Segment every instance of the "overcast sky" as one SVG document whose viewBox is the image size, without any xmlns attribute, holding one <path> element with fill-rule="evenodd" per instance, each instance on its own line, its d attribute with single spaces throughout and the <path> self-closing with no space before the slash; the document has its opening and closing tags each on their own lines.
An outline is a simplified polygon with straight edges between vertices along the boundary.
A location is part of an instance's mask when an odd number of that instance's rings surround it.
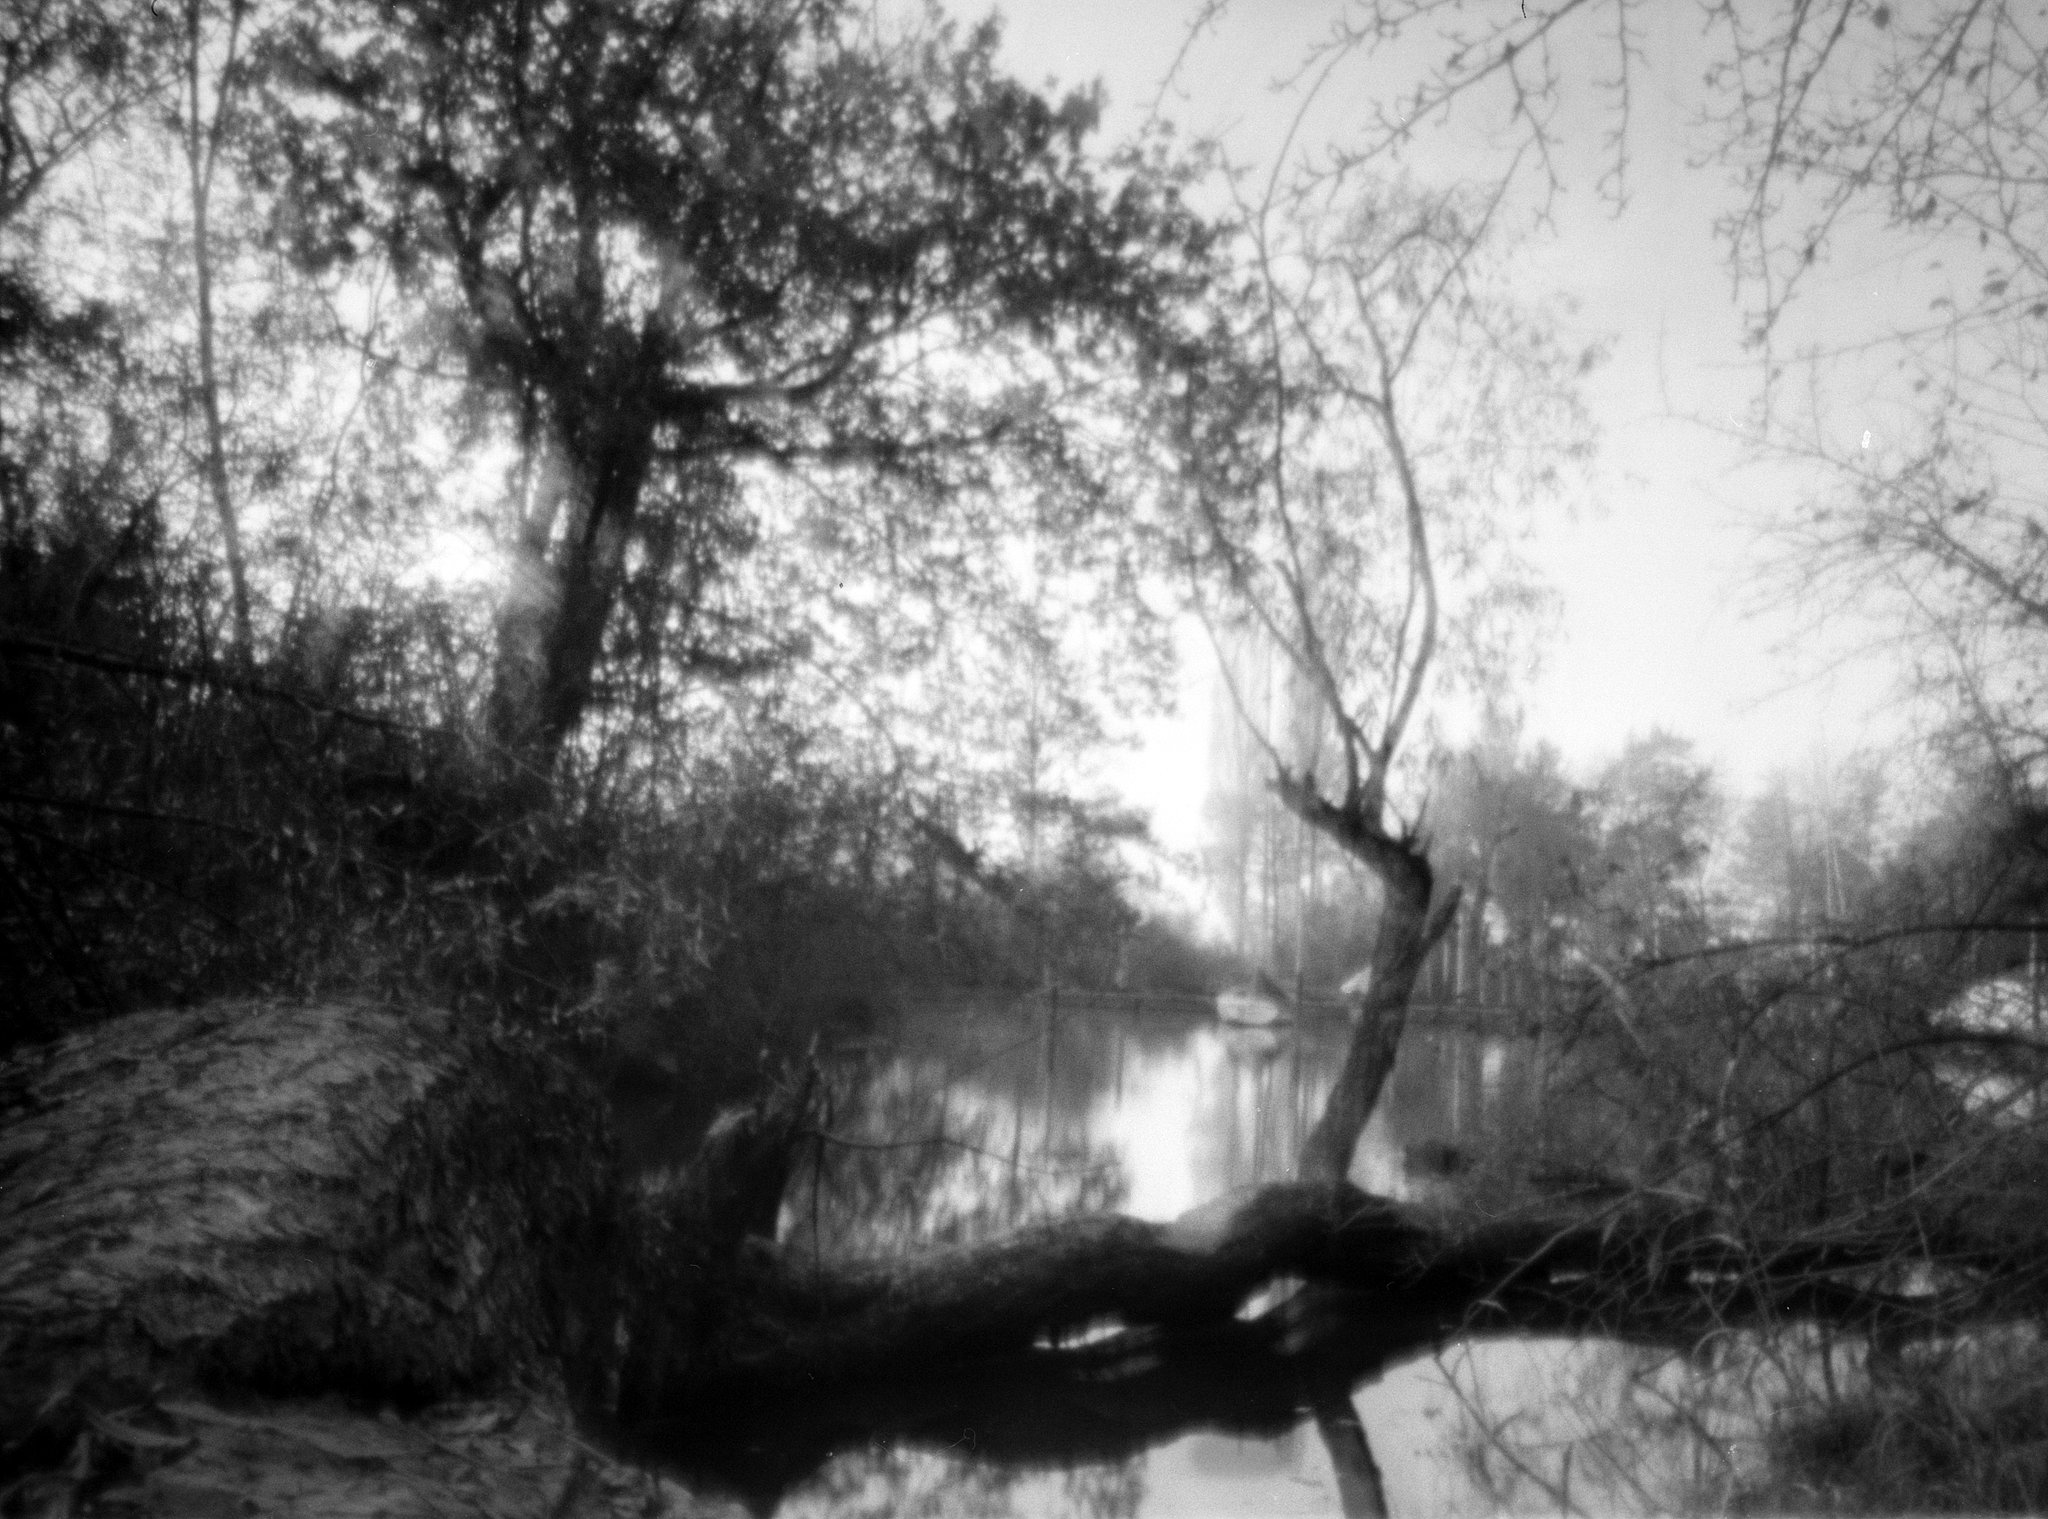
<svg viewBox="0 0 2048 1519">
<path fill-rule="evenodd" d="M 1598 497 L 1545 531 L 1536 554 L 1562 601 L 1562 620 L 1544 646 L 1542 674 L 1524 694 L 1529 734 L 1555 743 L 1574 766 L 1594 767 L 1634 734 L 1660 726 L 1689 736 L 1737 789 L 1892 736 L 1883 673 L 1864 664 L 1826 674 L 1836 650 L 1795 630 L 1786 613 L 1759 605 L 1760 528 L 1814 482 L 1787 468 L 1747 464 L 1737 433 L 1759 390 L 1758 362 L 1741 344 L 1741 314 L 1713 223 L 1730 201 L 1725 170 L 1689 164 L 1703 143 L 1697 119 L 1706 57 L 1692 6 L 1654 7 L 1632 98 L 1629 198 L 1618 212 L 1597 193 L 1611 113 L 1591 92 L 1566 104 L 1565 195 L 1554 204 L 1555 231 L 1534 237 L 1522 257 L 1526 294 L 1570 300 L 1569 336 L 1611 339 L 1614 353 L 1587 392 L 1603 434 Z M 1222 134 L 1237 159 L 1270 163 L 1285 135 L 1297 96 L 1275 88 L 1327 20 L 1334 0 L 1238 0 L 1218 28 L 1191 46 L 1162 111 L 1190 134 Z M 1008 60 L 1024 79 L 1079 84 L 1099 77 L 1110 95 L 1109 135 L 1123 135 L 1142 120 L 1183 43 L 1194 0 L 1016 0 L 1006 8 Z M 1163 839 L 1183 849 L 1199 842 L 1208 676 L 1197 659 L 1177 723 L 1164 726 L 1129 773 L 1129 786 L 1157 804 Z M 1798 313 L 1801 334 L 1817 336 L 1897 283 L 1896 271 L 1851 247 Z M 1410 160 L 1422 178 L 1500 165 L 1487 134 L 1501 127 L 1499 110 L 1469 112 Z M 1295 140 L 1312 143 L 1346 131 L 1366 98 L 1397 85 L 1405 65 L 1393 61 L 1343 77 Z M 1869 424 L 1851 411 L 1840 425 Z"/>
</svg>

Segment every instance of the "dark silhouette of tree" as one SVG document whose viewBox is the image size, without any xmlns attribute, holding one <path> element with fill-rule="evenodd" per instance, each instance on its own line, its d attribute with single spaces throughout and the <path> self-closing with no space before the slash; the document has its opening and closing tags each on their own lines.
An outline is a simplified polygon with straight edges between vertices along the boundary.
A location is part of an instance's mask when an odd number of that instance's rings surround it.
<svg viewBox="0 0 2048 1519">
<path fill-rule="evenodd" d="M 1701 889 L 1701 874 L 1724 807 L 1710 767 L 1697 759 L 1690 741 L 1660 729 L 1631 740 L 1598 777 L 1593 792 L 1600 848 L 1586 886 L 1605 959 L 1653 957 L 1698 947 L 1709 934 L 1709 916 Z"/>
<path fill-rule="evenodd" d="M 418 3 L 305 6 L 275 37 L 258 173 L 279 187 L 279 227 L 309 264 L 331 267 L 382 248 L 414 286 L 442 303 L 450 334 L 517 445 L 515 574 L 499 615 L 489 726 L 503 764 L 530 785 L 544 780 L 585 714 L 623 587 L 655 546 L 682 533 L 715 566 L 743 556 L 772 493 L 803 503 L 807 535 L 844 544 L 872 535 L 887 562 L 936 562 L 962 551 L 943 529 L 945 503 L 1036 476 L 1086 480 L 1060 411 L 1069 382 L 1127 365 L 1153 371 L 1183 351 L 1175 303 L 1198 287 L 1206 229 L 1179 204 L 1176 175 L 1154 155 L 1101 167 L 1087 147 L 1097 108 L 1085 94 L 1052 103 L 998 73 L 994 27 L 894 31 L 844 3 L 472 5 Z M 785 656 L 787 649 L 703 637 L 680 651 L 685 664 L 736 673 Z"/>
<path fill-rule="evenodd" d="M 228 0 L 223 14 L 216 15 L 200 0 L 185 0 L 180 17 L 177 131 L 187 173 L 186 209 L 190 219 L 192 284 L 196 329 L 197 391 L 203 426 L 206 487 L 221 534 L 230 587 L 234 657 L 245 665 L 254 655 L 254 642 L 248 556 L 243 544 L 242 517 L 230 478 L 215 292 L 217 273 L 212 225 L 219 172 L 248 86 L 244 30 L 250 8 L 246 0 Z"/>
<path fill-rule="evenodd" d="M 1434 855 L 1439 867 L 1465 884 L 1464 945 L 1460 958 L 1468 985 L 1485 995 L 1489 989 L 1477 984 L 1490 976 L 1506 980 L 1505 1000 L 1511 1005 L 1563 970 L 1589 905 L 1586 895 L 1599 845 L 1591 792 L 1568 779 L 1557 751 L 1547 744 L 1524 745 L 1519 723 L 1491 707 L 1476 739 L 1445 762 L 1433 791 Z"/>
<path fill-rule="evenodd" d="M 1740 810 L 1734 843 L 1736 883 L 1748 892 L 1752 926 L 1769 935 L 1795 936 L 1865 919 L 1873 909 L 1880 853 L 1878 830 L 1884 796 L 1883 771 L 1866 756 L 1797 776 L 1780 770 Z"/>
</svg>

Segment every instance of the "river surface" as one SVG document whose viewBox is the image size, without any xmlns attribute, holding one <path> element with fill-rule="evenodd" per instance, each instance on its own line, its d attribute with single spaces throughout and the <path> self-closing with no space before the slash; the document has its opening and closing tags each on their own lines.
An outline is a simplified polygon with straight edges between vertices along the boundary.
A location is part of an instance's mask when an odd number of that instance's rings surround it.
<svg viewBox="0 0 2048 1519">
<path fill-rule="evenodd" d="M 984 1238 L 1030 1220 L 1107 1209 L 1163 1220 L 1238 1187 L 1289 1177 L 1338 1066 L 1350 1028 L 1335 1017 L 1269 1029 L 1239 1029 L 1191 1012 L 1108 1011 L 995 1000 L 913 1008 L 834 1055 L 833 1141 L 792 1190 L 782 1228 L 795 1247 L 870 1253 Z M 1785 1371 L 1728 1353 L 1711 1365 L 1597 1340 L 1470 1341 L 1388 1368 L 1350 1393 L 1394 1514 L 1714 1512 L 1758 1466 L 1762 1418 Z M 968 1427 L 947 1438 L 837 1440 L 825 1461 L 778 1499 L 781 1519 L 870 1514 L 1165 1516 L 1354 1514 L 1319 1426 L 1304 1413 L 1292 1427 L 1248 1437 L 1199 1428 L 1112 1463 L 1043 1453 L 1011 1465 L 983 1453 L 1003 1431 Z M 1352 1178 L 1366 1189 L 1428 1203 L 1474 1181 L 1471 1157 L 1511 1143 L 1541 1098 L 1541 1046 L 1523 1033 L 1432 1025 L 1411 1024 L 1395 1071 L 1359 1147 Z"/>
</svg>

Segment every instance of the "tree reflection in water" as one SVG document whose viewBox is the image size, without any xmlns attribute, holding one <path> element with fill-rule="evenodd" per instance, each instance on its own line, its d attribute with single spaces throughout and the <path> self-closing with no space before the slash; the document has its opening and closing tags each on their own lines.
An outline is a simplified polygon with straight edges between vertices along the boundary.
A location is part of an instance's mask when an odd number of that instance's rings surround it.
<svg viewBox="0 0 2048 1519">
<path fill-rule="evenodd" d="M 1140 1332 L 955 1376 L 939 1366 L 896 1385 L 865 1384 L 763 1408 L 701 1411 L 680 1464 L 741 1494 L 758 1513 L 1164 1514 L 1245 1510 L 1366 1514 L 1405 1513 L 1555 1506 L 1553 1492 L 1596 1509 L 1670 1509 L 1712 1429 L 1684 1430 L 1669 1356 L 1602 1343 L 1467 1343 L 1435 1363 L 1430 1354 L 1459 1328 L 1421 1304 L 1397 1312 L 1382 1298 L 1322 1288 L 1270 1294 L 1208 1332 L 1155 1341 Z M 782 1237 L 823 1257 L 878 1256 L 997 1238 L 1029 1222 L 1113 1209 L 1161 1220 L 1235 1189 L 1291 1177 L 1344 1045 L 1343 1026 L 1241 1031 L 1183 1018 L 1068 1014 L 1026 1007 L 942 1007 L 908 1015 L 887 1044 L 829 1059 L 830 1108 L 783 1207 Z M 1469 1173 L 1445 1181 L 1439 1157 L 1471 1155 L 1514 1114 L 1527 1052 L 1498 1039 L 1414 1029 L 1362 1146 L 1354 1177 L 1369 1188 L 1421 1197 L 1472 1183 Z M 1658 1388 L 1672 1399 L 1661 1427 L 1655 1417 Z"/>
<path fill-rule="evenodd" d="M 913 1449 L 899 1445 L 879 1444 L 835 1458 L 815 1479 L 790 1496 L 779 1511 L 787 1519 L 829 1516 L 833 1519 L 901 1519 L 905 1516 L 971 1516 L 975 1519 L 1001 1519 L 1005 1516 L 1056 1513 L 1083 1519 L 1135 1519 L 1145 1492 L 1139 1464 L 1089 1465 L 1056 1472 L 1036 1472 L 977 1459 L 973 1454 Z"/>
<path fill-rule="evenodd" d="M 1731 1334 L 1716 1350 L 1698 1355 L 1585 1339 L 1461 1344 L 1438 1354 L 1434 1363 L 1457 1406 L 1457 1443 L 1464 1471 L 1484 1506 L 1503 1513 L 1722 1513 L 1766 1474 L 1771 1411 L 1813 1402 L 1831 1377 L 1844 1386 L 1863 1381 L 1859 1357 L 1852 1363 L 1814 1332 L 1786 1331 L 1769 1338 Z M 1823 1355 L 1834 1356 L 1832 1371 L 1822 1368 Z"/>
<path fill-rule="evenodd" d="M 1063 1059 L 1056 1026 L 1048 1019 L 1044 1031 L 1018 1033 L 1014 1024 L 968 1030 L 970 1037 L 952 1048 L 915 1045 L 883 1055 L 863 1054 L 838 1062 L 829 1074 L 825 1124 L 788 1193 L 782 1233 L 795 1247 L 833 1255 L 881 1255 L 923 1245 L 971 1243 L 1041 1219 L 1122 1208 L 1128 1197 L 1128 1180 L 1114 1146 L 1092 1134 L 1089 1122 L 1099 1077 L 1085 1050 Z"/>
</svg>

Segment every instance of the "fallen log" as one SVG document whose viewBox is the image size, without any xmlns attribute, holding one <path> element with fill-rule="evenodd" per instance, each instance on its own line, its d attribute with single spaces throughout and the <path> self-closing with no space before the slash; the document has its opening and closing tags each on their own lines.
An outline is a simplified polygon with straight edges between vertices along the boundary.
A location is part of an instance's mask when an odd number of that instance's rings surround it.
<svg viewBox="0 0 2048 1519">
<path fill-rule="evenodd" d="M 565 1460 L 598 1467 L 623 1453 L 673 1463 L 764 1415 L 815 1433 L 737 1484 L 764 1498 L 843 1437 L 851 1408 L 917 1422 L 1039 1388 L 1114 1451 L 1198 1422 L 1268 1422 L 1322 1408 L 1379 1364 L 1462 1333 L 1583 1328 L 1667 1342 L 1792 1311 L 1846 1320 L 1901 1308 L 1855 1276 L 1872 1262 L 1848 1246 L 1760 1251 L 1691 1212 L 1650 1206 L 1517 1216 L 1458 1226 L 1334 1180 L 1274 1184 L 1161 1223 L 1105 1214 L 1055 1221 L 972 1246 L 875 1261 L 809 1260 L 766 1238 L 803 1124 L 803 1086 L 716 1125 L 682 1183 L 650 1191 L 621 1175 L 595 1095 L 568 1061 L 534 1041 L 430 1012 L 343 1004 L 250 1003 L 135 1015 L 0 1065 L 0 1494 L 54 1482 L 60 1496 L 156 1488 L 269 1461 L 296 1473 L 292 1512 L 428 1511 L 468 1478 L 428 1457 L 455 1404 L 509 1429 L 530 1417 Z M 611 1480 L 562 1499 L 561 1512 L 609 1512 Z M 1253 1296 L 1291 1278 L 1313 1287 L 1255 1314 Z M 392 1417 L 391 1449 L 363 1443 Z M 511 1462 L 484 1430 L 470 1444 Z"/>
<path fill-rule="evenodd" d="M 1247 1296 L 1283 1273 L 1323 1274 L 1333 1251 L 1343 1251 L 1352 1274 L 1368 1278 L 1376 1268 L 1391 1281 L 1434 1237 L 1393 1204 L 1344 1183 L 1278 1183 L 1214 1201 L 1168 1223 L 1097 1214 L 1032 1225 L 984 1243 L 874 1261 L 811 1261 L 781 1250 L 756 1249 L 749 1316 L 731 1324 L 717 1359 L 694 1368 L 693 1378 L 778 1380 L 857 1376 L 899 1358 L 956 1361 L 1005 1354 L 1111 1319 L 1123 1324 L 1184 1328 L 1230 1319 Z"/>
</svg>

